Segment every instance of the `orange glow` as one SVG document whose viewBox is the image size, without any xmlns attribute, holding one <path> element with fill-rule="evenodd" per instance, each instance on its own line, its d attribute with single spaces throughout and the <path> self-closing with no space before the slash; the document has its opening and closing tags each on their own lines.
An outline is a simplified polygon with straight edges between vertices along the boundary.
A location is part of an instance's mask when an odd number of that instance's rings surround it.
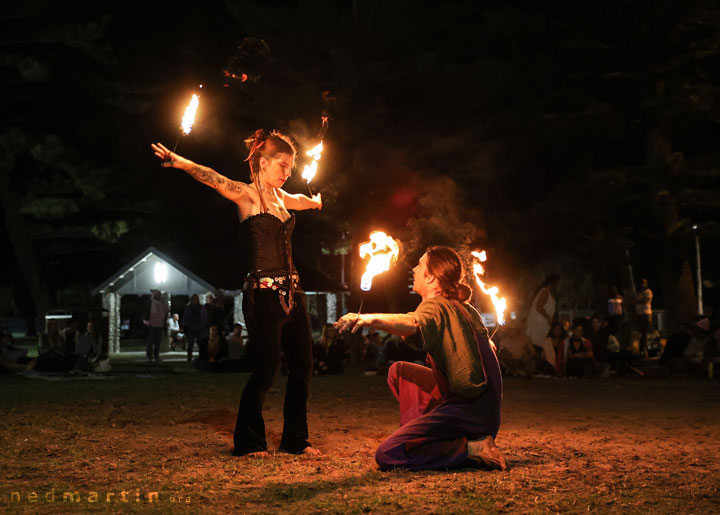
<svg viewBox="0 0 720 515">
<path fill-rule="evenodd" d="M 309 184 L 314 177 L 317 171 L 318 165 L 318 161 L 320 160 L 323 149 L 323 143 L 321 140 L 320 143 L 308 151 L 307 150 L 306 155 L 311 156 L 313 160 L 309 165 L 305 165 L 302 174 L 302 178 Z"/>
<path fill-rule="evenodd" d="M 392 265 L 397 261 L 399 254 L 399 244 L 391 237 L 385 233 L 380 231 L 375 231 L 370 234 L 370 241 L 362 243 L 359 247 L 359 253 L 361 258 L 365 258 L 369 255 L 369 259 L 366 270 L 361 279 L 361 289 L 368 292 L 372 286 L 372 278 L 379 274 L 389 270 Z"/>
<path fill-rule="evenodd" d="M 182 131 L 186 135 L 190 133 L 195 120 L 196 113 L 199 105 L 199 97 L 194 93 L 186 109 L 182 119 L 181 126 Z"/>
<path fill-rule="evenodd" d="M 490 297 L 496 311 L 497 321 L 498 325 L 504 325 L 505 323 L 504 313 L 507 308 L 507 302 L 505 298 L 498 298 L 499 290 L 498 286 L 487 286 L 481 277 L 485 272 L 481 262 L 485 262 L 487 258 L 486 252 L 484 250 L 480 252 L 474 251 L 471 254 L 477 259 L 473 264 L 473 271 L 477 284 L 484 293 Z"/>
</svg>

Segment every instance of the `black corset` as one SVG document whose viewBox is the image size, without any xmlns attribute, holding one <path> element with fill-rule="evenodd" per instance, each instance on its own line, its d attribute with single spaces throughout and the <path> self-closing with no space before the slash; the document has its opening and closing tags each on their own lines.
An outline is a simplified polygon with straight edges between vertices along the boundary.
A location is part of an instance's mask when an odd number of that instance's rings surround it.
<svg viewBox="0 0 720 515">
<path fill-rule="evenodd" d="M 240 224 L 240 235 L 242 243 L 246 250 L 246 273 L 255 273 L 259 271 L 268 272 L 281 272 L 290 273 L 295 272 L 292 256 L 291 238 L 295 223 L 295 218 L 293 214 L 284 222 L 270 213 L 260 213 L 249 217 Z"/>
</svg>

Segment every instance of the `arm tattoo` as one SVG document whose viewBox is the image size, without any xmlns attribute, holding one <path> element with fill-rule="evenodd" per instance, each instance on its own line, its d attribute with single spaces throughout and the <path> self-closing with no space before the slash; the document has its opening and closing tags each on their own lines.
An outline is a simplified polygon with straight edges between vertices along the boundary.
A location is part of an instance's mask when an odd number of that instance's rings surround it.
<svg viewBox="0 0 720 515">
<path fill-rule="evenodd" d="M 231 180 L 218 173 L 211 168 L 195 164 L 187 170 L 187 173 L 197 180 L 215 189 L 235 193 L 241 193 L 246 185 Z"/>
</svg>

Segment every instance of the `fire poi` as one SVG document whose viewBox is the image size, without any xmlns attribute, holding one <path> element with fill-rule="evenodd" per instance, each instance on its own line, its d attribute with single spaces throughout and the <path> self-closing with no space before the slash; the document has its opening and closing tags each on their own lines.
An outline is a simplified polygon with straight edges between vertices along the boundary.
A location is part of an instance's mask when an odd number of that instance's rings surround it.
<svg viewBox="0 0 720 515">
<path fill-rule="evenodd" d="M 176 142 L 173 152 L 175 152 L 181 137 L 186 136 L 191 133 L 199 104 L 199 97 L 197 94 L 193 94 L 184 112 L 180 126 L 181 132 Z M 202 88 L 202 84 L 198 87 Z"/>
<path fill-rule="evenodd" d="M 483 293 L 489 296 L 496 311 L 497 323 L 498 326 L 506 324 L 505 323 L 504 313 L 507 307 L 507 302 L 505 298 L 498 297 L 499 289 L 497 286 L 487 286 L 481 278 L 485 273 L 484 267 L 482 265 L 483 262 L 487 261 L 487 255 L 484 250 L 480 252 L 473 250 L 472 255 L 475 259 L 473 266 L 473 272 L 476 282 Z"/>
<path fill-rule="evenodd" d="M 364 274 L 362 275 L 360 287 L 365 292 L 369 291 L 372 287 L 372 279 L 379 274 L 388 271 L 392 265 L 396 264 L 400 251 L 400 247 L 398 242 L 384 232 L 380 231 L 372 231 L 369 236 L 370 240 L 359 245 L 359 254 L 362 259 L 369 258 Z M 362 300 L 359 311 L 359 313 L 362 309 Z"/>
<path fill-rule="evenodd" d="M 313 195 L 312 191 L 309 185 L 311 181 L 316 175 L 318 167 L 318 163 L 321 158 L 323 150 L 323 140 L 328 127 L 328 116 L 322 116 L 322 121 L 318 136 L 320 139 L 320 143 L 305 153 L 313 159 L 310 164 L 304 166 L 301 176 L 306 182 L 310 195 Z"/>
<path fill-rule="evenodd" d="M 302 177 L 306 182 L 309 191 L 312 197 L 312 191 L 310 188 L 309 184 L 316 174 L 318 166 L 318 161 L 320 160 L 323 149 L 323 142 L 321 139 L 320 143 L 305 153 L 313 159 L 309 165 L 305 165 L 302 173 Z"/>
</svg>

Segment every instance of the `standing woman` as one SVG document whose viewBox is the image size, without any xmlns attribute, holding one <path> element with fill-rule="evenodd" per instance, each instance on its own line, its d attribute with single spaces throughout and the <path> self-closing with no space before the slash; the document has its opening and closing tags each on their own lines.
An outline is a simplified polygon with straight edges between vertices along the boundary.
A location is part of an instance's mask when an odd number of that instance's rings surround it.
<svg viewBox="0 0 720 515">
<path fill-rule="evenodd" d="M 288 361 L 289 372 L 284 405 L 284 424 L 280 450 L 289 453 L 320 454 L 308 443 L 307 400 L 312 367 L 312 341 L 309 322 L 299 285 L 299 278 L 292 259 L 291 238 L 296 218 L 287 210 L 322 209 L 321 194 L 310 197 L 301 194 L 293 195 L 286 193 L 282 188 L 294 168 L 297 151 L 291 140 L 281 133 L 258 130 L 245 142 L 249 152 L 251 184 L 230 180 L 207 167 L 199 165 L 170 151 L 160 143 L 151 145 L 156 155 L 163 160 L 162 165 L 181 169 L 235 203 L 238 207 L 242 240 L 248 247 L 246 267 L 247 275 L 244 288 L 243 309 L 249 337 L 247 348 L 252 374 L 242 393 L 234 435 L 234 455 L 268 456 L 262 408 L 279 366 L 282 346 Z"/>
<path fill-rule="evenodd" d="M 536 347 L 542 348 L 545 353 L 545 358 L 550 364 L 554 364 L 556 360 L 555 350 L 552 346 L 547 344 L 547 337 L 550 331 L 555 315 L 556 309 L 556 301 L 553 295 L 553 291 L 556 284 L 559 280 L 559 276 L 555 274 L 548 275 L 533 296 L 528 312 L 526 327 L 526 333 Z"/>
</svg>

